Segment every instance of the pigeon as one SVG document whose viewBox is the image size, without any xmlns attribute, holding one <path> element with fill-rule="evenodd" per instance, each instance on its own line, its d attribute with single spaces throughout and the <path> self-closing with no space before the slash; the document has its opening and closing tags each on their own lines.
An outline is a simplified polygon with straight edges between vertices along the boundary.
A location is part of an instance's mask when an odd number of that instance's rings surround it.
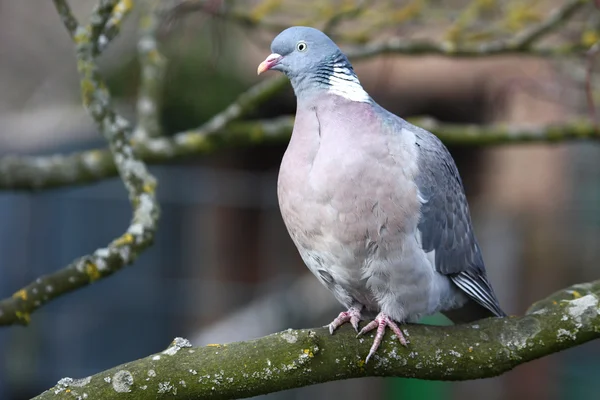
<svg viewBox="0 0 600 400">
<path fill-rule="evenodd" d="M 398 324 L 417 322 L 423 316 L 441 312 L 456 323 L 467 323 L 487 317 L 505 317 L 487 276 L 481 251 L 474 234 L 462 181 L 454 161 L 448 150 L 435 135 L 406 121 L 378 105 L 363 88 L 347 57 L 327 35 L 315 28 L 296 26 L 282 31 L 271 43 L 271 53 L 258 67 L 258 74 L 271 70 L 282 72 L 289 78 L 298 102 L 292 135 L 282 160 L 278 178 L 278 201 L 284 223 L 305 264 L 321 283 L 326 286 L 346 309 L 328 325 L 331 333 L 348 321 L 361 336 L 375 329 L 375 337 L 365 362 L 374 355 L 384 336 L 386 326 L 390 328 L 402 345 L 407 346 L 408 340 Z M 358 332 L 359 322 L 366 316 L 373 319 Z"/>
</svg>

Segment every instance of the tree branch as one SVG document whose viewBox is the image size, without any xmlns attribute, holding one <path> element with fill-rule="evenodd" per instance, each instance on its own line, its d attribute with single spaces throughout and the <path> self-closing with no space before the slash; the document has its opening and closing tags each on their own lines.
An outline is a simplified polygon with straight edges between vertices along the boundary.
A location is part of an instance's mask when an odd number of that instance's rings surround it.
<svg viewBox="0 0 600 400">
<path fill-rule="evenodd" d="M 570 0 L 555 10 L 543 21 L 523 31 L 511 38 L 472 45 L 460 45 L 447 41 L 440 44 L 426 41 L 412 41 L 395 38 L 382 43 L 371 43 L 357 49 L 348 52 L 349 57 L 357 59 L 370 57 L 381 54 L 406 54 L 417 55 L 434 54 L 458 57 L 475 57 L 521 53 L 536 56 L 563 56 L 571 53 L 580 53 L 586 49 L 582 44 L 573 44 L 561 46 L 543 47 L 533 47 L 537 42 L 564 24 L 585 5 L 589 4 L 591 0 Z"/>
<path fill-rule="evenodd" d="M 161 13 L 164 23 L 169 25 L 186 14 L 193 12 L 201 12 L 211 17 L 233 21 L 241 26 L 251 28 L 263 28 L 272 31 L 280 31 L 288 27 L 288 25 L 267 21 L 257 19 L 248 14 L 229 9 L 227 3 L 222 0 L 176 0 L 161 9 Z"/>
<path fill-rule="evenodd" d="M 89 31 L 90 29 L 90 41 L 92 44 L 94 54 L 99 54 L 99 39 L 112 15 L 113 10 L 117 2 L 112 0 L 100 0 L 94 8 L 94 10 L 90 18 Z"/>
<path fill-rule="evenodd" d="M 133 0 L 119 0 L 113 8 L 111 13 L 102 30 L 101 33 L 98 37 L 98 42 L 94 50 L 98 54 L 106 49 L 107 45 L 119 34 L 123 21 L 133 7 Z M 110 1 L 114 4 L 116 2 Z"/>
<path fill-rule="evenodd" d="M 457 45 L 451 42 L 435 42 L 423 40 L 409 40 L 398 38 L 394 38 L 381 42 L 373 42 L 360 47 L 348 49 L 347 54 L 351 59 L 364 59 L 379 55 L 389 54 L 418 56 L 433 55 L 461 58 L 470 58 L 517 54 L 527 55 L 537 57 L 562 57 L 585 52 L 586 48 L 583 44 L 570 44 L 546 46 L 536 46 L 520 47 L 510 40 L 468 45 Z"/>
<path fill-rule="evenodd" d="M 205 154 L 225 147 L 257 144 L 263 141 L 283 141 L 288 138 L 292 120 L 279 119 L 268 122 L 254 122 L 225 129 L 226 125 L 239 118 L 286 86 L 285 78 L 277 77 L 258 84 L 242 95 L 225 110 L 197 129 L 180 133 L 171 138 L 138 139 L 134 146 L 136 153 L 144 160 L 154 163 L 171 161 L 187 156 Z M 0 189 L 40 189 L 92 182 L 116 175 L 116 169 L 107 150 L 92 150 L 65 156 L 59 155 L 47 157 L 19 157 L 9 156 L 0 159 Z M 587 0 L 571 0 L 550 14 L 547 19 L 509 40 L 496 41 L 471 47 L 457 47 L 448 43 L 441 43 L 406 41 L 396 38 L 386 42 L 370 44 L 350 51 L 352 58 L 366 58 L 385 53 L 424 54 L 439 54 L 461 56 L 482 56 L 520 52 L 531 52 L 541 55 L 556 55 L 581 50 L 579 45 L 548 48 L 531 48 L 531 46 L 573 16 L 577 10 L 591 1 Z M 561 126 L 557 125 L 547 127 L 525 128 L 501 126 L 481 127 L 442 124 L 432 120 L 418 120 L 417 124 L 433 131 L 448 143 L 458 143 L 468 145 L 498 144 L 537 141 L 557 141 L 596 137 L 593 127 L 586 122 L 574 121 Z M 105 37 L 113 38 L 122 18 L 131 6 L 131 1 L 121 0 L 114 9 L 105 29 Z M 75 22 L 71 15 L 60 12 L 69 32 L 73 31 Z M 177 2 L 176 8 L 186 5 L 202 5 L 201 10 L 207 6 L 202 2 L 184 2 Z M 152 89 L 152 98 L 157 90 Z"/>
<path fill-rule="evenodd" d="M 289 138 L 293 124 L 293 117 L 289 116 L 266 120 L 229 123 L 245 113 L 242 109 L 251 105 L 238 102 L 198 129 L 182 132 L 172 137 L 151 138 L 139 141 L 134 145 L 135 152 L 141 159 L 153 164 L 170 162 L 188 157 L 210 154 L 219 150 L 234 147 L 252 146 L 270 143 L 285 143 Z M 116 169 L 109 150 L 96 149 L 72 154 L 34 157 L 7 156 L 0 159 L 0 189 L 27 190 L 36 190 L 60 187 L 99 181 L 116 175 Z M 429 118 L 411 118 L 410 121 L 436 134 L 447 144 L 454 144 L 467 146 L 496 145 L 536 142 L 557 142 L 599 138 L 592 122 L 584 120 L 575 120 L 564 124 L 534 127 L 522 127 L 499 124 L 484 126 L 478 125 L 448 124 Z M 277 79 L 253 88 L 254 94 L 246 93 L 246 102 L 251 98 L 257 98 L 258 94 L 266 98 L 269 92 L 275 90 L 282 81 Z"/>
<path fill-rule="evenodd" d="M 264 129 L 268 131 L 279 126 L 275 119 L 270 126 L 263 126 L 262 122 L 255 125 L 250 124 L 248 128 L 260 130 L 257 137 L 252 136 L 252 131 L 238 132 L 233 135 L 226 133 L 226 125 L 241 117 L 271 97 L 288 83 L 284 76 L 278 76 L 257 84 L 241 95 L 234 102 L 221 112 L 217 114 L 199 128 L 183 132 L 169 138 L 165 137 L 141 140 L 134 144 L 135 153 L 142 159 L 150 163 L 166 162 L 194 155 L 207 154 L 219 149 L 241 144 L 261 143 Z M 116 169 L 109 151 L 104 149 L 95 149 L 69 155 L 35 156 L 7 156 L 0 158 L 0 189 L 24 190 L 51 188 L 94 182 L 116 175 Z M 281 134 L 278 128 L 276 133 Z"/>
<path fill-rule="evenodd" d="M 159 4 L 159 0 L 146 0 L 143 5 L 143 13 L 139 25 L 140 39 L 138 43 L 138 57 L 140 61 L 141 73 L 141 79 L 137 102 L 137 109 L 138 123 L 133 136 L 136 141 L 142 139 L 159 136 L 161 132 L 160 113 L 160 103 L 163 86 L 163 82 L 166 66 L 166 60 L 159 51 L 156 36 L 159 23 L 157 16 L 157 8 Z"/>
<path fill-rule="evenodd" d="M 254 340 L 195 348 L 186 339 L 176 338 L 167 350 L 111 369 L 83 379 L 62 378 L 54 387 L 34 398 L 38 400 L 84 398 L 121 399 L 149 399 L 173 396 L 183 399 L 213 398 L 218 399 L 247 397 L 330 381 L 370 376 L 405 377 L 434 380 L 467 380 L 497 376 L 529 361 L 576 346 L 600 337 L 600 280 L 570 287 L 534 304 L 525 316 L 486 319 L 473 324 L 449 326 L 406 325 L 404 329 L 412 341 L 406 349 L 388 335 L 371 363 L 365 364 L 364 359 L 371 345 L 372 337 L 357 339 L 353 330 L 347 325 L 331 336 L 326 328 L 306 330 L 289 330 Z"/>
<path fill-rule="evenodd" d="M 22 158 L 10 157 L 0 161 L 3 183 L 7 177 L 13 189 L 28 181 L 34 183 L 35 188 L 75 184 L 81 179 L 88 182 L 114 175 L 118 172 L 126 185 L 134 208 L 133 221 L 125 234 L 115 240 L 105 248 L 98 249 L 91 255 L 80 258 L 61 270 L 40 278 L 17 292 L 10 298 L 0 301 L 0 326 L 18 323 L 27 324 L 33 311 L 54 298 L 87 285 L 96 280 L 110 275 L 133 262 L 139 253 L 153 242 L 159 211 L 155 196 L 156 181 L 137 154 L 146 154 L 147 159 L 156 161 L 176 155 L 183 156 L 190 153 L 207 151 L 219 141 L 219 134 L 228 123 L 242 116 L 258 104 L 272 96 L 273 92 L 281 89 L 286 82 L 285 78 L 279 77 L 264 81 L 238 97 L 236 101 L 211 119 L 198 130 L 183 133 L 174 138 L 159 138 L 140 143 L 135 152 L 130 144 L 131 128 L 124 118 L 116 114 L 110 105 L 110 96 L 98 73 L 93 58 L 93 46 L 87 29 L 78 28 L 75 39 L 78 47 L 78 65 L 82 78 L 82 92 L 84 103 L 110 144 L 110 150 L 94 150 L 64 157 L 59 156 Z M 68 6 L 64 0 L 53 0 L 61 12 L 70 13 Z M 15 168 L 13 177 L 6 168 Z"/>
<path fill-rule="evenodd" d="M 93 254 L 81 257 L 57 272 L 41 277 L 15 293 L 12 297 L 0 301 L 0 325 L 10 325 L 16 323 L 28 324 L 30 318 L 30 314 L 46 303 L 59 296 L 85 286 L 99 279 L 109 276 L 123 267 L 132 263 L 141 251 L 152 243 L 156 229 L 159 211 L 155 195 L 156 180 L 147 170 L 145 164 L 136 157 L 130 144 L 131 128 L 126 119 L 116 113 L 111 106 L 111 98 L 99 73 L 94 57 L 96 50 L 95 32 L 103 29 L 104 23 L 97 21 L 108 21 L 117 1 L 104 1 L 95 10 L 91 18 L 92 24 L 87 27 L 80 26 L 71 12 L 66 0 L 53 0 L 57 10 L 76 44 L 78 69 L 80 75 L 82 96 L 85 107 L 96 123 L 99 129 L 109 144 L 110 150 L 106 157 L 112 160 L 128 192 L 133 208 L 133 218 L 126 232 L 106 247 L 96 250 Z M 93 27 L 94 22 L 99 25 L 97 29 Z M 72 33 L 73 23 L 77 25 Z"/>
<path fill-rule="evenodd" d="M 127 187 L 134 209 L 134 217 L 128 231 L 105 248 L 99 249 L 91 255 L 80 258 L 62 270 L 37 280 L 0 303 L 0 325 L 28 322 L 30 313 L 53 298 L 86 285 L 94 280 L 111 274 L 133 261 L 139 252 L 151 243 L 156 227 L 159 209 L 154 196 L 155 180 L 147 171 L 141 159 L 151 162 L 166 162 L 187 156 L 210 153 L 222 147 L 243 146 L 288 140 L 293 120 L 287 117 L 266 121 L 231 123 L 287 85 L 286 79 L 280 76 L 260 83 L 239 97 L 236 101 L 197 130 L 183 132 L 171 138 L 152 138 L 142 135 L 136 141 L 130 142 L 131 128 L 126 120 L 114 112 L 110 104 L 110 96 L 98 72 L 94 59 L 119 32 L 123 19 L 132 7 L 131 0 L 101 0 L 93 12 L 88 27 L 81 27 L 72 14 L 65 0 L 53 0 L 67 30 L 76 44 L 83 100 L 87 109 L 110 144 L 110 150 L 93 150 L 67 156 L 33 157 L 8 157 L 0 159 L 0 189 L 39 189 L 95 181 L 119 173 Z M 432 120 L 421 120 L 417 122 L 437 134 L 448 143 L 473 144 L 477 145 L 534 141 L 553 141 L 597 137 L 594 127 L 584 122 L 575 122 L 562 126 L 520 129 L 502 126 L 480 127 L 474 126 L 444 125 Z M 465 55 L 484 55 L 523 51 L 568 19 L 589 0 L 571 0 L 552 14 L 548 19 L 510 40 L 494 42 L 474 48 L 449 48 L 445 45 L 437 49 Z M 384 46 L 367 46 L 353 53 L 355 57 L 366 57 L 398 49 L 402 42 L 393 41 Z M 146 65 L 154 73 L 160 70 L 151 58 L 155 49 L 155 40 L 144 55 L 148 57 Z M 153 38 L 156 27 L 153 19 L 142 39 Z M 141 126 L 148 130 L 151 124 L 140 115 Z M 146 93 L 155 100 L 158 92 L 154 88 Z"/>
<path fill-rule="evenodd" d="M 512 37 L 507 39 L 495 40 L 483 43 L 467 44 L 458 44 L 451 41 L 446 41 L 441 43 L 424 40 L 408 40 L 397 37 L 381 42 L 372 42 L 365 45 L 350 49 L 347 53 L 350 58 L 358 59 L 384 54 L 430 55 L 440 55 L 454 57 L 483 57 L 495 55 L 516 54 L 525 54 L 533 56 L 550 57 L 557 57 L 585 52 L 586 48 L 583 44 L 574 44 L 543 46 L 536 47 L 535 44 L 558 29 L 562 25 L 567 22 L 581 9 L 592 2 L 591 0 L 568 0 L 549 14 L 545 19 Z M 205 1 L 193 0 L 181 0 L 162 12 L 167 20 L 171 20 L 184 13 L 196 11 L 203 12 L 211 16 L 231 20 L 243 26 L 254 28 L 262 28 L 272 31 L 280 31 L 288 27 L 268 21 L 259 20 L 251 15 L 236 11 L 223 8 L 208 7 Z M 352 17 L 361 12 L 361 6 L 355 9 L 334 15 L 323 25 L 328 28 L 331 22 L 336 23 L 339 18 L 344 18 L 348 15 Z"/>
</svg>

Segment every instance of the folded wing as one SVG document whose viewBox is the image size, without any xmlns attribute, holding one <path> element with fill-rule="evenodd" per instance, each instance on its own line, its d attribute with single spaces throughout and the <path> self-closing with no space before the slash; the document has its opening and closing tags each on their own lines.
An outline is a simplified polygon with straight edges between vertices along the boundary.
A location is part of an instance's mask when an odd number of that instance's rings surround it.
<svg viewBox="0 0 600 400">
<path fill-rule="evenodd" d="M 486 276 L 485 268 L 480 249 L 473 232 L 468 206 L 461 179 L 454 161 L 446 148 L 436 136 L 418 127 L 411 126 L 406 127 L 415 133 L 419 157 L 419 174 L 416 179 L 421 203 L 421 216 L 418 226 L 421 235 L 422 247 L 427 253 L 434 252 L 435 258 L 435 267 L 438 272 L 449 276 L 452 281 L 473 300 L 497 316 L 505 316 Z"/>
</svg>

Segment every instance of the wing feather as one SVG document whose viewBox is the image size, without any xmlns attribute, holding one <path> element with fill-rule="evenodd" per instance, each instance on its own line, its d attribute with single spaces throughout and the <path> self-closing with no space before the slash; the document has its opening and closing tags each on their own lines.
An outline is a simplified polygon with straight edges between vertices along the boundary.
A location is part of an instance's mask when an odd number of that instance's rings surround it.
<svg viewBox="0 0 600 400">
<path fill-rule="evenodd" d="M 449 276 L 452 281 L 473 300 L 497 316 L 505 316 L 486 276 L 485 268 L 481 252 L 473 231 L 468 206 L 461 179 L 456 166 L 448 150 L 436 136 L 423 129 L 407 124 L 405 129 L 409 129 L 415 134 L 419 157 L 419 173 L 416 179 L 421 203 L 421 216 L 418 226 L 424 251 L 435 252 L 435 267 L 438 272 Z"/>
</svg>

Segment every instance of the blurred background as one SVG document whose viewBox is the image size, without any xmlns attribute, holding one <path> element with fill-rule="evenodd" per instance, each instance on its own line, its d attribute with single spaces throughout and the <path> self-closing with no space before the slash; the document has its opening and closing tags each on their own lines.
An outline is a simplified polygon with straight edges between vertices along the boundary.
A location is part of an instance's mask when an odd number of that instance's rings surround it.
<svg viewBox="0 0 600 400">
<path fill-rule="evenodd" d="M 189 338 L 194 345 L 249 339 L 286 329 L 326 325 L 342 308 L 306 269 L 287 234 L 277 206 L 276 183 L 278 167 L 287 143 L 217 151 L 213 154 L 150 168 L 158 179 L 162 215 L 155 243 L 134 265 L 105 280 L 54 301 L 33 314 L 31 325 L 0 328 L 0 399 L 24 400 L 40 393 L 64 376 L 83 377 L 166 348 L 175 335 Z M 511 37 L 542 21 L 566 0 L 422 0 L 336 1 L 265 0 L 237 1 L 162 1 L 167 17 L 159 36 L 161 52 L 169 61 L 160 95 L 160 122 L 165 135 L 197 127 L 257 81 L 256 67 L 269 52 L 269 43 L 282 27 L 296 23 L 331 28 L 334 39 L 347 48 L 390 37 L 476 43 Z M 464 179 L 476 230 L 492 282 L 506 312 L 520 315 L 534 302 L 568 285 L 600 278 L 600 146 L 591 142 L 541 143 L 487 147 L 449 146 Z M 365 89 L 385 107 L 403 117 L 430 116 L 444 123 L 484 124 L 501 123 L 512 126 L 541 126 L 587 117 L 585 68 L 589 65 L 581 51 L 558 58 L 541 59 L 525 55 L 454 59 L 435 56 L 381 56 L 354 63 Z M 67 153 L 106 145 L 81 106 L 73 47 L 50 1 L 0 0 L 0 155 Z M 122 183 L 115 178 L 85 186 L 30 192 L 0 191 L 0 295 L 3 299 L 42 274 L 49 273 L 109 242 L 128 226 L 131 211 Z M 593 342 L 516 368 L 499 378 L 456 383 L 370 378 L 325 384 L 264 396 L 270 399 L 337 398 L 352 399 L 584 399 L 597 398 L 600 388 L 600 343 Z M 139 13 L 133 11 L 118 39 L 101 58 L 101 67 L 120 110 L 134 121 L 136 98 L 140 78 L 137 49 Z M 591 47 L 600 37 L 600 11 L 591 4 L 543 42 L 549 45 L 576 44 Z M 295 102 L 290 87 L 253 113 L 251 119 L 294 114 Z M 79 0 L 71 4 L 79 16 L 89 15 L 95 1 Z M 349 20 L 330 22 L 340 12 L 347 12 Z M 433 316 L 426 321 L 437 324 L 442 319 Z"/>
</svg>

